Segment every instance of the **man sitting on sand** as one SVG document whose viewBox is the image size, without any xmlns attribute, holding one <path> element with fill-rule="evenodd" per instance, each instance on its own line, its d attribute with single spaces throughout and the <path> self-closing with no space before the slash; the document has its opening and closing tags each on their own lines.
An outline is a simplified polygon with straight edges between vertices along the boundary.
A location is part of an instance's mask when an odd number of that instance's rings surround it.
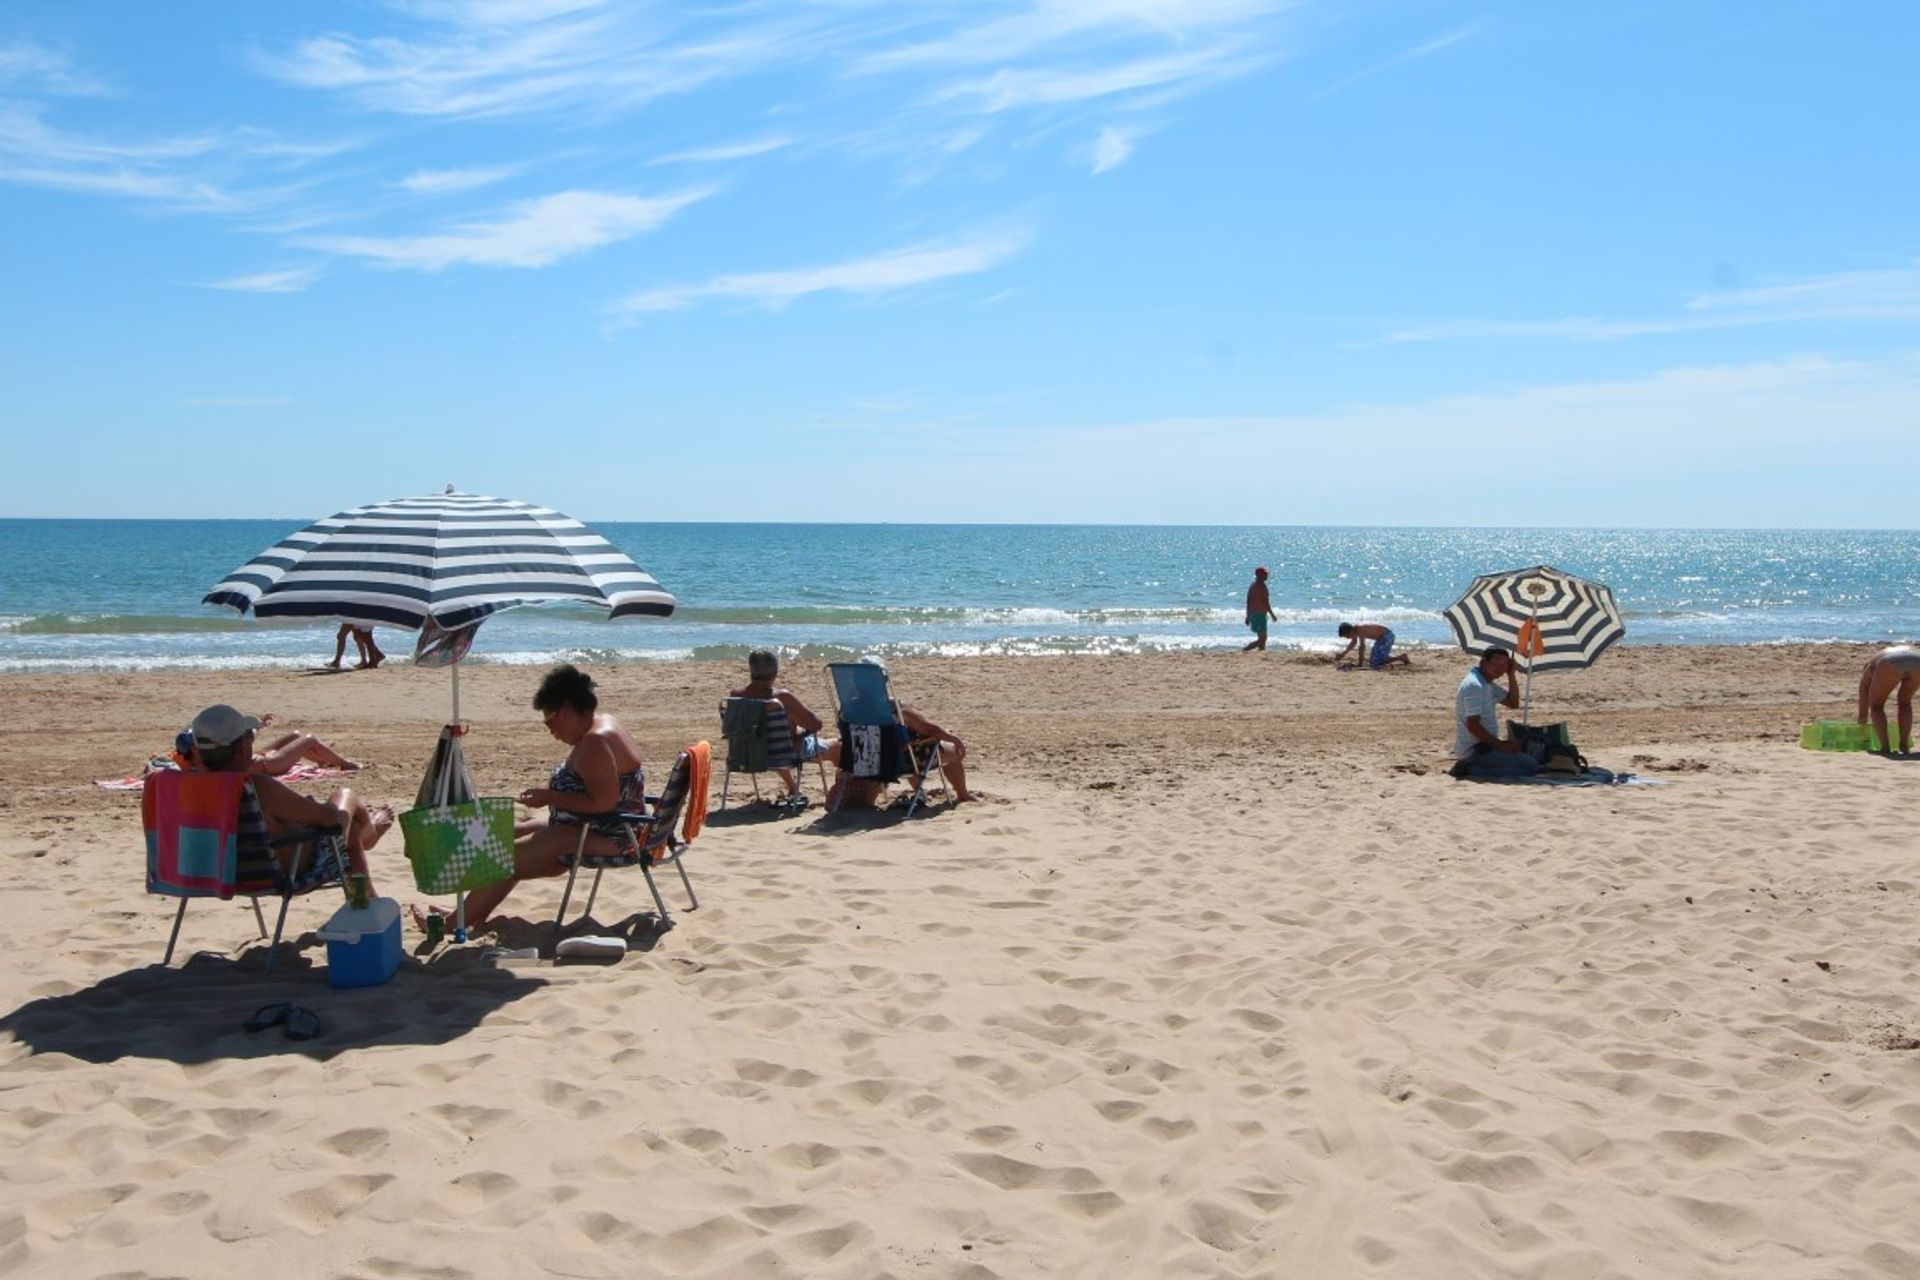
<svg viewBox="0 0 1920 1280">
<path fill-rule="evenodd" d="M 1384 670 L 1391 662 L 1410 667 L 1410 657 L 1405 654 L 1394 654 L 1395 633 L 1381 624 L 1341 622 L 1338 628 L 1338 635 L 1350 642 L 1335 658 L 1336 667 L 1358 646 L 1360 660 L 1373 670 Z M 1372 647 L 1370 653 L 1367 646 L 1370 642 Z"/>
<path fill-rule="evenodd" d="M 1530 776 L 1542 766 L 1524 751 L 1518 740 L 1500 735 L 1498 707 L 1516 708 L 1521 704 L 1512 655 L 1504 648 L 1490 647 L 1461 682 L 1456 697 L 1455 765 L 1451 771 L 1456 778 L 1510 778 Z M 1495 682 L 1504 676 L 1507 682 L 1503 692 Z"/>
<path fill-rule="evenodd" d="M 1873 723 L 1874 744 L 1880 751 L 1891 751 L 1893 743 L 1889 735 L 1886 702 L 1891 695 L 1897 699 L 1898 751 L 1902 754 L 1911 753 L 1912 746 L 1913 701 L 1916 689 L 1920 689 L 1920 650 L 1906 644 L 1887 648 L 1868 661 L 1861 674 L 1858 694 L 1857 723 Z"/>
<path fill-rule="evenodd" d="M 389 805 L 371 810 L 349 788 L 336 789 L 325 803 L 310 799 L 272 777 L 253 774 L 251 788 L 269 838 L 278 838 L 299 827 L 342 828 L 349 868 L 341 869 L 315 862 L 307 845 L 280 845 L 271 851 L 283 872 L 292 872 L 300 857 L 296 889 L 317 886 L 347 869 L 365 876 L 372 883 L 367 853 L 393 825 L 395 816 Z M 254 735 L 261 721 L 221 703 L 199 712 L 190 729 L 193 745 L 191 767 L 211 772 L 252 772 Z"/>
<path fill-rule="evenodd" d="M 796 758 L 802 765 L 833 753 L 838 746 L 837 739 L 820 735 L 825 723 L 789 690 L 775 687 L 779 667 L 777 655 L 768 650 L 755 650 L 748 655 L 749 683 L 730 693 L 732 697 L 779 701 L 786 710 L 793 737 Z M 788 798 L 799 797 L 800 788 L 796 770 L 780 767 L 776 772 L 784 782 Z"/>
</svg>

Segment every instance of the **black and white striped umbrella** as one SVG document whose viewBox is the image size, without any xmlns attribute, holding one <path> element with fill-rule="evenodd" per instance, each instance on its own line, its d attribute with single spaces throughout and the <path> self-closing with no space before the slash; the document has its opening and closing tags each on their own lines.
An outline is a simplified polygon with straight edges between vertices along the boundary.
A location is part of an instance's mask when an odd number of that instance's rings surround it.
<svg viewBox="0 0 1920 1280">
<path fill-rule="evenodd" d="M 335 617 L 354 623 L 420 628 L 429 620 L 449 631 L 474 625 L 497 611 L 525 604 L 566 601 L 607 608 L 611 617 L 671 615 L 677 602 L 656 580 L 605 539 L 566 515 L 529 503 L 461 493 L 450 489 L 441 495 L 393 500 L 346 511 L 297 531 L 237 569 L 205 596 L 203 601 L 266 617 Z"/>
<path fill-rule="evenodd" d="M 1444 612 L 1462 647 L 1473 654 L 1498 645 L 1516 653 L 1524 663 L 1531 656 L 1528 672 L 1579 669 L 1592 665 L 1607 648 L 1626 634 L 1610 588 L 1543 565 L 1477 577 L 1469 589 Z M 1522 631 L 1530 620 L 1538 627 L 1538 646 L 1520 644 Z"/>
</svg>

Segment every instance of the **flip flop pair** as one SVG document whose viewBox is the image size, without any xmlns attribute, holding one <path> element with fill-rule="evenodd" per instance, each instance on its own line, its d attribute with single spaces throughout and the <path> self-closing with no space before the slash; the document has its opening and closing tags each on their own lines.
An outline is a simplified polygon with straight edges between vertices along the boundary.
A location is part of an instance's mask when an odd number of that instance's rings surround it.
<svg viewBox="0 0 1920 1280">
<path fill-rule="evenodd" d="M 317 1014 L 304 1006 L 287 1002 L 281 1002 L 261 1007 L 243 1023 L 243 1030 L 251 1034 L 277 1026 L 283 1027 L 283 1033 L 288 1040 L 309 1041 L 321 1035 L 324 1028 Z"/>
</svg>

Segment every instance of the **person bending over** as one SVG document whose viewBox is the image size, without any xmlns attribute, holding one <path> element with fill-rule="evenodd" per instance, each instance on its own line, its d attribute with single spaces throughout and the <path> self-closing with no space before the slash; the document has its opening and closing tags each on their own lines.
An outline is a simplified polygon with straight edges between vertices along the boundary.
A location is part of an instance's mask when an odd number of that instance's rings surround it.
<svg viewBox="0 0 1920 1280">
<path fill-rule="evenodd" d="M 732 697 L 780 701 L 787 713 L 797 759 L 802 765 L 833 753 L 838 746 L 837 739 L 820 735 L 825 723 L 789 690 L 775 685 L 779 670 L 777 655 L 768 650 L 754 650 L 748 656 L 749 683 L 731 692 Z M 784 783 L 788 797 L 799 796 L 800 788 L 796 769 L 780 768 L 776 770 Z"/>
<path fill-rule="evenodd" d="M 644 805 L 644 776 L 639 745 L 613 714 L 599 711 L 597 693 L 592 678 L 568 663 L 548 671 L 532 700 L 552 736 L 570 749 L 564 762 L 554 770 L 546 786 L 526 789 L 517 797 L 520 805 L 548 809 L 549 818 L 516 825 L 513 876 L 501 884 L 472 891 L 466 898 L 467 925 L 473 930 L 482 926 L 521 880 L 565 875 L 576 854 L 611 856 L 618 853 L 628 838 L 628 829 L 616 816 L 622 808 L 638 810 Z"/>
<path fill-rule="evenodd" d="M 1920 689 L 1920 649 L 1905 645 L 1888 647 L 1868 661 L 1861 674 L 1858 694 L 1857 723 L 1866 724 L 1871 720 L 1878 749 L 1891 752 L 1894 743 L 1889 734 L 1886 703 L 1890 695 L 1897 700 L 1898 751 L 1904 754 L 1912 751 L 1913 701 L 1916 689 Z"/>
<path fill-rule="evenodd" d="M 263 776 L 253 769 L 253 741 L 261 720 L 219 703 L 197 714 L 189 730 L 194 748 L 189 766 L 211 772 L 252 773 L 251 786 L 270 836 L 277 839 L 301 827 L 342 828 L 349 869 L 373 882 L 367 853 L 395 823 L 390 805 L 371 809 L 349 788 L 336 789 L 324 803 L 306 797 L 271 776 Z M 284 872 L 293 874 L 297 865 L 305 869 L 295 880 L 301 888 L 324 882 L 328 868 L 315 866 L 308 844 L 277 846 L 272 853 Z"/>
<path fill-rule="evenodd" d="M 1373 670 L 1384 670 L 1391 662 L 1410 666 L 1410 657 L 1405 654 L 1393 654 L 1393 648 L 1396 637 L 1392 630 L 1380 624 L 1341 622 L 1338 628 L 1338 635 L 1350 642 L 1335 658 L 1336 666 L 1357 647 L 1360 651 L 1358 658 Z"/>
<path fill-rule="evenodd" d="M 1525 753 L 1519 740 L 1501 736 L 1498 709 L 1503 706 L 1510 709 L 1520 706 L 1520 695 L 1512 655 L 1504 648 L 1490 647 L 1461 682 L 1456 696 L 1454 753 L 1456 758 L 1453 775 L 1460 778 L 1524 777 L 1538 772 L 1541 764 Z M 1504 677 L 1506 681 L 1504 691 L 1497 682 Z"/>
</svg>

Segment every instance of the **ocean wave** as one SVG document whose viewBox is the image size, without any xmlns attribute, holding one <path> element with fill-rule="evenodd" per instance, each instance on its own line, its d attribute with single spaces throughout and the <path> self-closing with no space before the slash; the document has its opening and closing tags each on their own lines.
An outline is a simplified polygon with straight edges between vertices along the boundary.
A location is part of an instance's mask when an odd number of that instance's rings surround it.
<svg viewBox="0 0 1920 1280">
<path fill-rule="evenodd" d="M 24 636 L 188 634 L 242 633 L 264 629 L 281 630 L 319 629 L 311 619 L 243 619 L 236 615 L 97 615 L 49 613 L 37 615 L 0 618 L 0 632 Z"/>
</svg>

